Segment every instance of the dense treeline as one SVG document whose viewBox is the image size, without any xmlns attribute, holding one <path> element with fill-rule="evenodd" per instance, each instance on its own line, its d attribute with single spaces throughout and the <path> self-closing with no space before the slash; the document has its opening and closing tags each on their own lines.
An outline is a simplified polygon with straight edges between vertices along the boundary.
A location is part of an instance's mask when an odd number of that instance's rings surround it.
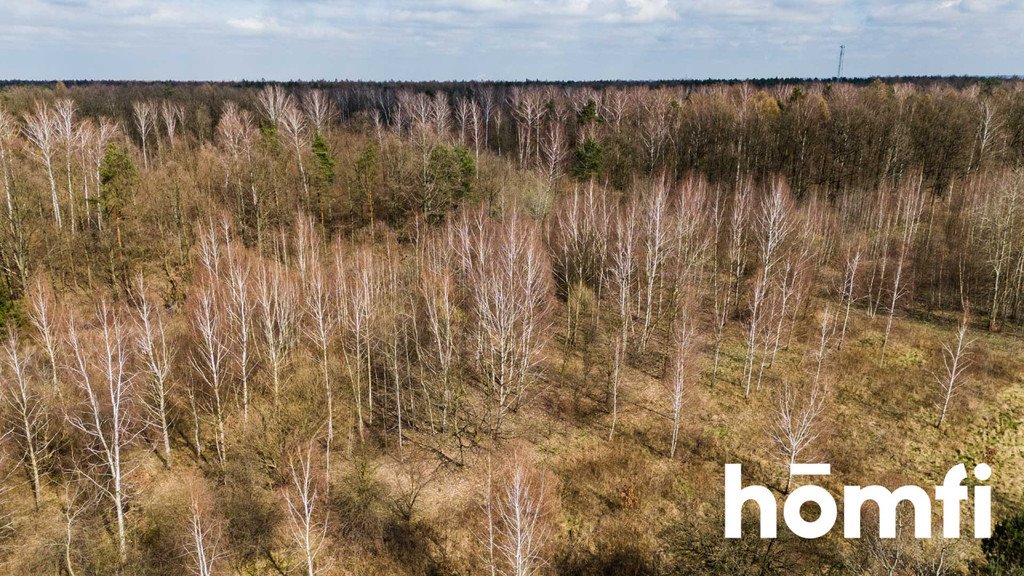
<svg viewBox="0 0 1024 576">
<path fill-rule="evenodd" d="M 1024 179 L 1024 91 L 1017 80 L 906 83 L 506 84 L 21 84 L 0 91 L 0 168 L 4 190 L 0 250 L 6 342 L 3 353 L 8 563 L 10 570 L 44 573 L 410 573 L 570 574 L 867 572 L 947 574 L 1013 567 L 969 544 L 867 539 L 856 544 L 721 539 L 717 481 L 701 483 L 711 464 L 742 459 L 753 476 L 785 495 L 794 487 L 787 465 L 832 455 L 837 477 L 861 481 L 879 452 L 829 439 L 860 430 L 856 409 L 913 429 L 923 444 L 966 429 L 965 414 L 1004 390 L 1016 365 L 1009 360 L 976 376 L 977 333 L 1013 349 L 1024 308 L 1024 214 L 1018 209 Z M 887 379 L 894 409 L 859 399 L 853 371 Z M 922 329 L 910 315 L 945 328 L 927 363 L 908 334 Z M 996 516 L 1011 518 L 1020 494 L 1006 493 Z"/>
</svg>

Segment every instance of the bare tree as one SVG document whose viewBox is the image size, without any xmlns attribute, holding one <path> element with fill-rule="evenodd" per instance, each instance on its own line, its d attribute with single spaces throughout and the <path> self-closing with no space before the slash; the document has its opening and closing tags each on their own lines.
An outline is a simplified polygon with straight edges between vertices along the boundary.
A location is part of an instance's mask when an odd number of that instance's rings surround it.
<svg viewBox="0 0 1024 576">
<path fill-rule="evenodd" d="M 757 382 L 760 383 L 767 357 L 766 350 L 774 339 L 770 328 L 777 325 L 771 321 L 784 318 L 784 305 L 788 303 L 787 278 L 794 271 L 788 266 L 782 276 L 782 292 L 777 299 L 778 270 L 783 260 L 782 250 L 794 227 L 792 200 L 783 182 L 775 180 L 769 193 L 764 199 L 757 215 L 756 229 L 761 268 L 755 281 L 750 305 L 745 366 L 745 396 L 749 398 L 759 344 L 763 344 Z"/>
<path fill-rule="evenodd" d="M 564 296 L 572 286 L 583 284 L 600 290 L 607 273 L 610 229 L 610 216 L 605 194 L 591 184 L 582 189 L 578 187 L 554 210 L 548 244 L 552 252 L 552 263 L 558 289 Z"/>
<path fill-rule="evenodd" d="M 264 211 L 263 199 L 258 187 L 254 169 L 253 149 L 258 132 L 251 113 L 241 109 L 233 102 L 228 102 L 217 125 L 217 139 L 230 155 L 229 172 L 233 174 L 236 181 L 237 193 L 237 211 L 243 213 L 243 197 L 245 186 L 243 178 L 248 177 L 249 198 L 255 223 L 257 243 L 261 247 L 263 243 Z"/>
<path fill-rule="evenodd" d="M 628 207 L 619 211 L 616 217 L 615 233 L 611 244 L 612 250 L 610 262 L 609 278 L 615 289 L 616 319 L 616 331 L 613 343 L 612 369 L 610 376 L 609 405 L 612 417 L 609 432 L 609 440 L 613 439 L 618 416 L 619 394 L 630 336 L 633 330 L 634 319 L 631 305 L 636 273 L 636 255 L 638 251 L 638 236 L 636 228 L 637 217 L 636 204 L 632 202 Z"/>
<path fill-rule="evenodd" d="M 290 105 L 294 106 L 291 96 L 279 84 L 267 84 L 257 95 L 257 103 L 261 111 L 273 127 L 277 128 L 282 117 L 284 108 Z"/>
<path fill-rule="evenodd" d="M 140 431 L 134 412 L 135 390 L 130 354 L 130 335 L 121 314 L 101 301 L 98 314 L 98 342 L 92 344 L 81 339 L 76 322 L 72 319 L 68 325 L 68 343 L 74 357 L 72 379 L 83 395 L 81 411 L 68 416 L 70 424 L 84 435 L 88 452 L 94 459 L 94 474 L 85 475 L 110 502 L 116 521 L 116 543 L 119 560 L 123 563 L 127 554 L 127 527 L 126 520 L 128 483 L 134 471 L 133 467 L 126 465 L 125 455 Z"/>
<path fill-rule="evenodd" d="M 175 146 L 177 130 L 179 124 L 184 121 L 185 114 L 182 105 L 172 102 L 168 100 L 164 100 L 160 106 L 160 116 L 165 128 L 171 148 Z"/>
<path fill-rule="evenodd" d="M 58 138 L 57 117 L 45 102 L 36 102 L 32 113 L 24 116 L 26 125 L 24 129 L 25 136 L 34 147 L 34 155 L 45 167 L 50 186 L 51 198 L 54 220 L 58 228 L 62 227 L 61 211 L 53 165 Z"/>
<path fill-rule="evenodd" d="M 835 337 L 835 318 L 828 305 L 823 309 L 818 338 L 818 345 L 814 352 L 814 374 L 812 380 L 812 387 L 816 387 L 820 385 L 825 365 L 828 358 L 833 349 L 832 344 Z"/>
<path fill-rule="evenodd" d="M 241 247 L 231 242 L 230 238 L 226 238 L 228 277 L 228 316 L 231 326 L 231 335 L 234 342 L 233 355 L 236 361 L 240 384 L 243 424 L 248 422 L 250 398 L 250 381 L 254 366 L 254 320 L 256 304 L 254 300 L 253 282 L 249 260 Z"/>
<path fill-rule="evenodd" d="M 897 210 L 900 234 L 898 238 L 897 257 L 892 281 L 886 326 L 883 336 L 879 364 L 884 365 L 885 353 L 889 339 L 898 302 L 908 291 L 905 275 L 907 270 L 923 209 L 924 199 L 921 176 L 916 182 L 904 187 L 900 192 Z"/>
<path fill-rule="evenodd" d="M 769 434 L 787 469 L 787 481 L 785 492 L 788 493 L 792 485 L 792 465 L 797 463 L 813 446 L 820 434 L 820 419 L 825 407 L 826 388 L 820 384 L 799 388 L 784 380 L 777 400 L 776 409 Z"/>
<path fill-rule="evenodd" d="M 498 500 L 488 508 L 494 510 L 489 516 L 490 523 L 489 530 L 493 535 L 495 561 L 490 568 L 495 573 L 494 564 L 500 563 L 504 569 L 497 573 L 512 576 L 532 576 L 540 573 L 546 564 L 543 555 L 549 534 L 546 518 L 545 486 L 542 477 L 536 473 L 520 455 L 515 454 L 504 486 L 491 496 Z"/>
<path fill-rule="evenodd" d="M 65 174 L 67 186 L 66 190 L 68 203 L 68 213 L 71 224 L 71 231 L 74 232 L 75 226 L 75 205 L 74 190 L 72 178 L 72 160 L 74 155 L 76 139 L 75 120 L 76 106 L 73 100 L 66 98 L 55 100 L 54 107 L 56 132 L 63 146 L 65 158 Z"/>
<path fill-rule="evenodd" d="M 509 214 L 502 221 L 484 225 L 480 230 L 482 237 L 477 239 L 476 251 L 472 254 L 468 280 L 475 324 L 474 344 L 477 369 L 483 381 L 495 434 L 499 431 L 504 417 L 521 403 L 540 357 L 550 305 L 550 269 L 546 254 L 541 248 L 538 230 L 533 224 L 518 214 Z"/>
<path fill-rule="evenodd" d="M 941 409 L 936 426 L 941 428 L 947 415 L 951 403 L 954 397 L 961 390 L 965 383 L 964 372 L 971 366 L 970 350 L 974 340 L 968 337 L 969 321 L 969 313 L 966 305 L 955 336 L 952 342 L 942 343 L 943 370 L 935 376 L 941 392 Z"/>
<path fill-rule="evenodd" d="M 275 262 L 264 260 L 259 264 L 257 280 L 257 302 L 263 354 L 271 379 L 273 403 L 276 408 L 279 404 L 282 376 L 299 336 L 298 298 L 295 282 L 285 267 Z"/>
<path fill-rule="evenodd" d="M 639 276 L 640 286 L 636 301 L 636 315 L 640 320 L 637 347 L 640 351 L 645 351 L 654 326 L 653 322 L 660 315 L 661 301 L 661 289 L 665 283 L 666 266 L 671 256 L 673 226 L 669 213 L 667 188 L 663 185 L 656 185 L 644 198 L 636 215 L 639 219 L 639 228 L 643 258 Z"/>
<path fill-rule="evenodd" d="M 226 462 L 226 441 L 225 432 L 227 381 L 226 374 L 227 364 L 230 353 L 223 309 L 217 287 L 212 280 L 208 280 L 198 288 L 194 309 L 191 313 L 192 327 L 196 337 L 196 345 L 189 355 L 190 364 L 197 374 L 207 393 L 208 410 L 214 418 L 215 432 L 215 445 L 219 463 L 222 467 Z"/>
<path fill-rule="evenodd" d="M 156 106 L 152 102 L 143 100 L 134 102 L 132 106 L 133 114 L 133 119 L 140 138 L 144 162 L 144 168 L 149 169 L 147 145 L 151 133 L 157 128 L 158 115 Z"/>
<path fill-rule="evenodd" d="M 448 100 L 448 95 L 443 91 L 438 91 L 434 95 L 430 102 L 429 112 L 430 122 L 433 126 L 436 133 L 443 138 L 447 140 L 451 129 L 451 112 Z"/>
<path fill-rule="evenodd" d="M 539 130 L 542 119 L 545 113 L 544 103 L 545 99 L 543 92 L 538 89 L 514 87 L 511 91 L 509 97 L 509 103 L 513 116 L 516 120 L 518 149 L 520 166 L 525 167 L 533 162 L 535 149 L 539 150 Z"/>
<path fill-rule="evenodd" d="M 59 306 L 53 293 L 48 284 L 44 282 L 42 275 L 36 277 L 28 295 L 29 308 L 28 315 L 30 322 L 37 333 L 40 343 L 46 354 L 50 372 L 51 381 L 55 390 L 59 389 L 58 357 L 59 347 L 58 327 L 60 323 L 60 317 Z"/>
<path fill-rule="evenodd" d="M 304 111 L 315 132 L 323 135 L 329 125 L 333 122 L 337 115 L 336 108 L 328 95 L 324 92 L 320 90 L 314 89 L 305 94 L 302 102 Z"/>
<path fill-rule="evenodd" d="M 0 107 L 0 176 L 3 182 L 8 222 L 13 226 L 14 218 L 13 176 L 11 172 L 11 159 L 13 152 L 12 148 L 18 131 L 15 117 Z"/>
<path fill-rule="evenodd" d="M 672 123 L 673 99 L 667 90 L 652 90 L 642 94 L 637 94 L 637 99 L 640 106 L 639 128 L 638 133 L 646 151 L 648 171 L 653 174 L 672 129 Z"/>
<path fill-rule="evenodd" d="M 458 359 L 457 330 L 457 319 L 459 312 L 456 306 L 457 290 L 451 243 L 446 235 L 440 235 L 421 241 L 418 245 L 419 294 L 425 317 L 426 342 L 421 357 L 433 374 L 440 389 L 440 397 L 437 402 L 440 408 L 440 428 L 446 431 L 451 414 L 457 407 L 461 395 L 457 380 Z"/>
<path fill-rule="evenodd" d="M 305 278 L 304 303 L 306 320 L 304 323 L 306 336 L 314 347 L 319 368 L 321 383 L 324 393 L 326 417 L 326 445 L 324 457 L 324 472 L 330 478 L 331 447 L 334 435 L 334 390 L 330 370 L 329 349 L 336 335 L 338 323 L 332 292 L 319 258 L 310 264 Z"/>
<path fill-rule="evenodd" d="M 93 491 L 84 489 L 81 482 L 70 479 L 66 479 L 62 486 L 60 506 L 61 515 L 63 520 L 62 567 L 67 576 L 76 576 L 73 559 L 73 546 L 76 528 L 76 524 L 81 516 L 87 512 L 97 501 L 97 494 Z"/>
<path fill-rule="evenodd" d="M 220 546 L 221 536 L 220 526 L 212 519 L 207 504 L 201 501 L 199 495 L 193 493 L 190 502 L 188 524 L 188 542 L 186 546 L 186 551 L 190 560 L 190 570 L 196 576 L 212 576 L 217 573 L 216 569 L 218 562 L 224 558 L 225 554 Z"/>
<path fill-rule="evenodd" d="M 345 330 L 342 341 L 346 367 L 353 390 L 359 435 L 362 440 L 366 421 L 372 423 L 374 390 L 372 328 L 376 321 L 377 294 L 378 290 L 374 257 L 370 248 L 365 246 L 356 247 L 347 259 L 339 242 L 334 249 L 334 257 L 339 301 L 344 303 Z M 363 395 L 365 389 L 366 409 L 364 410 Z"/>
<path fill-rule="evenodd" d="M 858 245 L 847 257 L 844 272 L 841 290 L 841 304 L 845 309 L 842 326 L 841 326 L 839 339 L 837 344 L 837 348 L 841 348 L 843 344 L 849 322 L 851 308 L 854 301 L 858 270 L 860 266 L 861 256 L 861 250 Z"/>
<path fill-rule="evenodd" d="M 907 563 L 908 547 L 907 542 L 908 538 L 904 529 L 904 514 L 897 508 L 895 524 L 895 534 L 893 538 L 881 538 L 875 530 L 868 529 L 865 541 L 869 557 L 873 559 L 879 569 L 879 573 L 888 576 L 895 576 L 901 573 L 899 570 L 902 565 Z"/>
<path fill-rule="evenodd" d="M 473 101 L 469 98 L 460 96 L 455 98 L 455 117 L 458 125 L 459 141 L 459 145 L 466 145 L 467 133 L 471 120 L 472 115 Z"/>
<path fill-rule="evenodd" d="M 976 187 L 984 195 L 979 202 L 979 209 L 975 211 L 981 249 L 989 266 L 992 276 L 992 294 L 989 312 L 989 331 L 998 331 L 1004 311 L 1008 290 L 1007 284 L 1014 251 L 1019 245 L 1019 203 L 1021 187 L 1024 177 L 1021 173 L 1012 173 L 994 185 L 983 179 Z"/>
<path fill-rule="evenodd" d="M 13 328 L 8 331 L 8 337 L 3 350 L 7 386 L 2 395 L 11 410 L 9 425 L 21 454 L 21 459 L 32 490 L 35 508 L 39 509 L 41 494 L 41 481 L 42 471 L 51 456 L 51 446 L 54 439 L 54 434 L 50 427 L 50 415 L 43 394 L 37 388 L 37 383 L 31 372 L 32 353 L 19 344 L 17 332 Z"/>
<path fill-rule="evenodd" d="M 172 464 L 172 455 L 170 441 L 169 395 L 171 389 L 171 372 L 174 359 L 168 339 L 165 315 L 152 303 L 147 293 L 143 276 L 139 274 L 136 281 L 137 312 L 135 317 L 136 329 L 136 347 L 141 358 L 143 369 L 149 384 L 145 403 L 160 435 L 160 441 L 165 468 L 170 468 Z"/>
<path fill-rule="evenodd" d="M 306 576 L 314 576 L 325 571 L 326 567 L 319 565 L 318 558 L 325 542 L 328 527 L 327 514 L 321 501 L 321 493 L 325 480 L 315 466 L 314 442 L 306 447 L 305 451 L 289 461 L 289 470 L 291 483 L 285 495 L 291 536 L 301 555 Z"/>
<path fill-rule="evenodd" d="M 688 313 L 688 307 L 684 307 L 683 312 L 674 331 L 668 369 L 666 373 L 670 384 L 672 416 L 672 430 L 669 457 L 674 458 L 676 451 L 683 414 L 683 405 L 690 373 L 693 369 L 691 363 L 696 332 L 694 324 Z"/>
<path fill-rule="evenodd" d="M 83 153 L 83 171 L 88 177 L 83 176 L 83 193 L 85 204 L 86 224 L 92 224 L 92 205 L 94 201 L 90 195 L 89 181 L 92 180 L 92 186 L 99 194 L 102 184 L 102 178 L 100 172 L 103 160 L 108 150 L 109 145 L 120 132 L 120 127 L 108 118 L 102 116 L 97 124 L 87 123 L 80 125 L 80 136 Z M 97 211 L 97 225 L 101 231 L 103 227 L 102 211 Z"/>
<path fill-rule="evenodd" d="M 546 135 L 541 144 L 541 149 L 545 165 L 545 169 L 550 187 L 560 174 L 562 165 L 567 157 L 569 151 L 567 139 L 565 135 L 563 125 L 559 122 L 550 122 Z"/>
<path fill-rule="evenodd" d="M 309 183 L 303 159 L 306 135 L 306 121 L 296 105 L 289 99 L 280 111 L 280 125 L 291 145 L 295 154 L 304 193 L 303 197 L 309 207 Z"/>
<path fill-rule="evenodd" d="M 746 272 L 747 266 L 746 246 L 747 238 L 746 233 L 752 207 L 752 193 L 748 183 L 739 188 L 734 196 L 732 211 L 730 217 L 728 253 L 733 286 L 733 295 L 731 299 L 738 307 L 740 303 L 739 295 L 740 284 Z"/>
<path fill-rule="evenodd" d="M 762 270 L 755 279 L 750 304 L 750 316 L 748 322 L 746 341 L 746 352 L 744 358 L 744 364 L 742 376 L 744 380 L 744 397 L 749 398 L 753 381 L 754 366 L 758 352 L 758 346 L 761 341 L 763 328 L 762 324 L 768 323 L 770 319 L 765 313 L 766 301 L 769 294 L 769 286 Z M 764 367 L 764 359 L 762 354 L 761 366 Z"/>
<path fill-rule="evenodd" d="M 403 388 L 407 380 L 409 364 L 410 333 L 415 331 L 415 315 L 412 308 L 413 304 L 412 291 L 402 271 L 402 264 L 398 246 L 388 237 L 385 241 L 380 286 L 380 299 L 390 305 L 380 307 L 379 322 L 379 342 L 394 392 L 394 413 L 397 430 L 398 445 L 401 455 L 405 445 L 404 434 L 405 420 L 403 420 Z M 410 404 L 415 400 L 410 390 L 405 395 Z"/>
<path fill-rule="evenodd" d="M 29 238 L 29 231 L 25 223 L 23 207 L 22 194 L 15 195 L 16 189 L 12 162 L 19 130 L 17 119 L 0 105 L 0 181 L 2 181 L 5 204 L 6 230 L 9 235 L 0 235 L 0 263 L 9 279 L 12 296 L 20 296 L 27 290 L 30 261 Z"/>
</svg>

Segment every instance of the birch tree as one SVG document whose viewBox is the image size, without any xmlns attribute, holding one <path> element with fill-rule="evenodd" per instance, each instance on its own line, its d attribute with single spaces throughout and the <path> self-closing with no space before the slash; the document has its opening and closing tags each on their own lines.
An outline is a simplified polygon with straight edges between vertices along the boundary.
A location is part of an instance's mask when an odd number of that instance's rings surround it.
<svg viewBox="0 0 1024 576">
<path fill-rule="evenodd" d="M 75 116 L 77 110 L 73 100 L 66 98 L 55 100 L 54 107 L 54 117 L 57 136 L 61 142 L 64 151 L 65 163 L 66 192 L 68 205 L 68 214 L 71 224 L 72 234 L 75 229 L 75 201 L 72 170 L 72 161 L 75 153 L 76 141 Z"/>
<path fill-rule="evenodd" d="M 885 354 L 898 302 L 908 291 L 906 276 L 925 201 L 920 176 L 916 182 L 904 187 L 900 192 L 897 210 L 898 225 L 899 232 L 895 268 L 892 279 L 888 309 L 888 315 L 884 332 L 880 354 L 879 364 L 884 365 Z"/>
<path fill-rule="evenodd" d="M 645 197 L 638 212 L 642 251 L 642 265 L 639 270 L 640 289 L 637 295 L 636 316 L 640 319 L 638 329 L 639 334 L 637 346 L 640 351 L 645 351 L 654 327 L 653 323 L 660 314 L 661 304 L 661 289 L 665 283 L 666 267 L 671 255 L 673 226 L 669 214 L 667 187 L 658 184 Z"/>
<path fill-rule="evenodd" d="M 692 319 L 688 316 L 688 311 L 685 307 L 672 337 L 669 363 L 667 373 L 671 393 L 672 429 L 669 456 L 674 459 L 683 415 L 683 406 L 689 380 L 693 369 L 691 365 L 696 332 Z"/>
<path fill-rule="evenodd" d="M 226 462 L 226 439 L 225 432 L 227 389 L 226 372 L 229 355 L 228 339 L 225 315 L 217 288 L 209 279 L 198 288 L 194 308 L 191 312 L 191 322 L 196 341 L 194 348 L 190 353 L 189 362 L 203 385 L 206 396 L 207 409 L 213 418 L 215 430 L 215 446 L 219 464 L 223 467 Z"/>
<path fill-rule="evenodd" d="M 544 558 L 544 549 L 551 532 L 546 521 L 545 487 L 542 477 L 530 468 L 521 456 L 515 455 L 505 483 L 494 495 L 497 501 L 493 506 L 492 525 L 489 529 L 494 535 L 495 560 L 499 561 L 503 569 L 497 573 L 511 576 L 533 576 L 540 573 L 547 564 Z"/>
<path fill-rule="evenodd" d="M 139 135 L 144 162 L 144 168 L 149 169 L 148 158 L 148 142 L 150 138 L 150 134 L 157 128 L 158 114 L 156 105 L 149 101 L 142 100 L 133 102 L 132 107 L 133 115 L 133 119 L 137 131 Z"/>
<path fill-rule="evenodd" d="M 538 231 L 534 225 L 521 216 L 513 214 L 482 229 L 483 237 L 478 245 L 481 251 L 474 254 L 468 280 L 476 332 L 474 336 L 477 368 L 485 387 L 485 394 L 492 419 L 493 431 L 497 434 L 507 413 L 516 409 L 523 401 L 540 356 L 550 309 L 550 266 L 545 252 L 541 249 Z"/>
<path fill-rule="evenodd" d="M 280 126 L 294 152 L 300 175 L 303 192 L 303 197 L 308 208 L 310 199 L 308 178 L 303 157 L 304 153 L 307 127 L 306 121 L 296 105 L 289 99 L 280 111 Z"/>
<path fill-rule="evenodd" d="M 636 272 L 637 235 L 636 224 L 637 216 L 634 202 L 628 208 L 618 211 L 610 261 L 609 279 L 615 288 L 615 302 L 617 314 L 612 354 L 612 368 L 610 376 L 609 405 L 612 417 L 609 432 L 609 441 L 613 438 L 618 418 L 619 395 L 630 337 L 633 330 L 634 319 L 631 304 Z"/>
<path fill-rule="evenodd" d="M 457 409 L 462 396 L 458 371 L 459 352 L 457 338 L 459 310 L 456 305 L 458 297 L 452 250 L 448 234 L 429 237 L 418 244 L 418 280 L 417 285 L 421 307 L 425 315 L 424 328 L 426 337 L 420 357 L 437 382 L 440 390 L 439 398 L 433 400 L 440 408 L 439 426 L 442 431 L 448 429 L 449 420 Z"/>
<path fill-rule="evenodd" d="M 276 262 L 264 260 L 259 263 L 257 279 L 257 315 L 260 328 L 262 353 L 270 375 L 273 404 L 275 408 L 279 405 L 283 372 L 288 366 L 291 354 L 298 342 L 300 326 L 298 295 L 294 280 L 288 270 L 282 265 Z"/>
<path fill-rule="evenodd" d="M 190 561 L 190 571 L 196 576 L 213 576 L 218 573 L 217 567 L 226 554 L 221 546 L 222 533 L 219 525 L 211 516 L 209 509 L 209 504 L 202 502 L 199 495 L 193 493 L 190 500 L 188 519 L 186 552 Z"/>
<path fill-rule="evenodd" d="M 168 139 L 170 147 L 173 149 L 175 145 L 177 132 L 180 123 L 184 122 L 185 114 L 182 105 L 166 100 L 160 104 L 160 117 L 163 123 Z"/>
<path fill-rule="evenodd" d="M 123 564 L 127 556 L 127 500 L 130 480 L 135 469 L 125 461 L 127 451 L 133 444 L 140 430 L 135 411 L 135 376 L 130 355 L 130 334 L 121 313 L 111 308 L 104 300 L 100 302 L 97 320 L 98 339 L 94 342 L 84 340 L 74 319 L 68 323 L 67 340 L 73 356 L 72 380 L 82 394 L 81 409 L 68 415 L 69 423 L 84 436 L 93 471 L 85 475 L 109 501 L 115 518 L 115 534 L 118 557 Z"/>
<path fill-rule="evenodd" d="M 172 464 L 172 456 L 170 440 L 171 428 L 169 409 L 169 395 L 171 391 L 171 372 L 174 359 L 167 332 L 167 318 L 152 302 L 147 292 L 142 274 L 137 277 L 136 286 L 137 310 L 135 315 L 136 333 L 136 346 L 148 384 L 145 404 L 160 436 L 160 444 L 165 467 L 170 468 Z"/>
<path fill-rule="evenodd" d="M 289 105 L 293 105 L 292 98 L 279 84 L 267 84 L 257 95 L 257 103 L 260 110 L 273 128 L 277 129 L 283 113 L 284 108 Z"/>
<path fill-rule="evenodd" d="M 948 414 L 949 409 L 954 398 L 961 390 L 966 383 L 964 374 L 971 366 L 970 351 L 974 340 L 968 337 L 969 321 L 969 314 L 965 308 L 952 342 L 943 343 L 942 348 L 943 369 L 934 376 L 940 388 L 941 408 L 936 427 L 941 428 Z"/>
<path fill-rule="evenodd" d="M 302 106 L 308 120 L 316 133 L 324 134 L 328 126 L 333 122 L 337 115 L 336 108 L 328 95 L 321 90 L 314 89 L 306 93 L 302 100 Z"/>
<path fill-rule="evenodd" d="M 17 121 L 15 117 L 0 106 L 0 177 L 3 181 L 6 212 L 8 222 L 12 227 L 14 223 L 14 188 L 13 176 L 11 172 L 11 158 L 13 154 L 13 147 L 18 130 Z"/>
<path fill-rule="evenodd" d="M 285 494 L 289 524 L 289 532 L 302 560 L 304 575 L 311 576 L 322 573 L 327 570 L 318 560 L 324 546 L 328 527 L 326 510 L 322 498 L 326 481 L 316 467 L 315 462 L 314 444 L 310 443 L 304 451 L 289 461 L 289 475 L 290 483 Z"/>
<path fill-rule="evenodd" d="M 32 112 L 24 115 L 25 125 L 24 134 L 33 147 L 34 156 L 45 168 L 50 187 L 51 199 L 54 221 L 58 228 L 62 228 L 63 224 L 56 180 L 54 172 L 54 161 L 57 150 L 58 137 L 57 118 L 49 106 L 43 102 L 36 102 Z"/>
<path fill-rule="evenodd" d="M 59 306 L 52 290 L 42 277 L 38 276 L 31 287 L 28 297 L 29 308 L 28 315 L 30 323 L 35 330 L 40 343 L 46 354 L 51 382 L 55 391 L 59 389 L 58 359 L 60 342 L 58 331 L 61 321 Z"/>
<path fill-rule="evenodd" d="M 251 263 L 241 247 L 225 238 L 228 274 L 228 299 L 227 314 L 231 327 L 231 334 L 234 345 L 232 350 L 238 373 L 241 397 L 243 424 L 248 422 L 250 399 L 250 382 L 254 368 L 255 338 L 254 331 L 255 305 Z"/>
<path fill-rule="evenodd" d="M 821 419 L 825 406 L 826 388 L 820 384 L 802 387 L 791 384 L 788 380 L 784 380 L 778 396 L 769 434 L 788 471 L 785 494 L 792 488 L 792 465 L 798 463 L 814 446 L 821 433 Z"/>
<path fill-rule="evenodd" d="M 32 372 L 32 353 L 19 343 L 17 332 L 13 328 L 8 331 L 8 336 L 3 349 L 4 372 L 7 383 L 3 393 L 3 397 L 10 410 L 8 425 L 21 455 L 21 460 L 30 483 L 35 507 L 37 511 L 40 505 L 43 471 L 51 457 L 54 433 L 51 427 L 50 411 L 47 406 L 46 397 L 38 387 L 38 382 Z"/>
<path fill-rule="evenodd" d="M 306 336 L 312 345 L 316 354 L 321 385 L 324 393 L 326 417 L 326 447 L 324 457 L 324 472 L 330 478 L 331 447 L 334 435 L 334 390 L 330 370 L 329 350 L 335 337 L 338 323 L 331 291 L 319 257 L 309 266 L 305 279 L 304 308 L 306 319 L 304 323 Z"/>
<path fill-rule="evenodd" d="M 847 256 L 844 268 L 844 272 L 842 282 L 840 303 L 844 309 L 843 320 L 837 345 L 837 349 L 841 349 L 844 342 L 849 322 L 850 314 L 855 297 L 856 284 L 861 261 L 861 249 L 858 245 Z"/>
<path fill-rule="evenodd" d="M 244 220 L 244 195 L 247 187 L 256 231 L 257 245 L 263 246 L 264 213 L 266 209 L 257 182 L 254 166 L 253 150 L 259 133 L 251 113 L 238 107 L 234 102 L 228 102 L 217 124 L 216 138 L 228 153 L 230 161 L 227 169 L 234 179 L 237 192 L 236 205 L 240 220 Z M 244 183 L 247 177 L 249 186 Z"/>
</svg>

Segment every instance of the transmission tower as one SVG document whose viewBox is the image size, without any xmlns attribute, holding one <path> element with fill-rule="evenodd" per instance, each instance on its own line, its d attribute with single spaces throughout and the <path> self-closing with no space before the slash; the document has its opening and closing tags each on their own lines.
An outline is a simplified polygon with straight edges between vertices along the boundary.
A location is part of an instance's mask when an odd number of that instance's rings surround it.
<svg viewBox="0 0 1024 576">
<path fill-rule="evenodd" d="M 837 75 L 837 79 L 842 79 L 842 74 L 843 64 L 845 49 L 845 45 L 841 45 L 840 48 L 838 64 Z"/>
</svg>

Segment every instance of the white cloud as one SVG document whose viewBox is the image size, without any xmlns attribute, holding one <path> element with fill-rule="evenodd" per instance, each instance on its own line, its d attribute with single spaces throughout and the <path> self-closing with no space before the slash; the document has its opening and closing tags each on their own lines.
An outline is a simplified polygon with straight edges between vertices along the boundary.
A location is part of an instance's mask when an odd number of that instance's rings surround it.
<svg viewBox="0 0 1024 576">
<path fill-rule="evenodd" d="M 268 27 L 268 23 L 263 20 L 255 18 L 232 18 L 227 20 L 226 24 L 232 28 L 246 32 L 257 33 L 265 31 Z"/>
<path fill-rule="evenodd" d="M 11 70 L 64 70 L 76 61 L 114 67 L 111 52 L 139 67 L 151 65 L 147 52 L 171 60 L 182 54 L 211 71 L 200 76 L 212 77 L 238 67 L 231 54 L 267 76 L 296 77 L 305 75 L 394 77 L 473 76 L 556 77 L 694 75 L 725 76 L 749 74 L 821 74 L 832 68 L 833 50 L 840 43 L 848 44 L 850 73 L 952 71 L 940 52 L 958 57 L 957 72 L 987 72 L 1022 73 L 1017 55 L 1024 51 L 1024 0 L 149 0 L 0 0 L 0 48 L 17 51 L 18 58 L 0 58 L 0 78 L 16 73 Z M 878 63 L 879 68 L 857 69 L 858 62 Z M 309 58 L 311 49 L 325 58 Z"/>
</svg>

